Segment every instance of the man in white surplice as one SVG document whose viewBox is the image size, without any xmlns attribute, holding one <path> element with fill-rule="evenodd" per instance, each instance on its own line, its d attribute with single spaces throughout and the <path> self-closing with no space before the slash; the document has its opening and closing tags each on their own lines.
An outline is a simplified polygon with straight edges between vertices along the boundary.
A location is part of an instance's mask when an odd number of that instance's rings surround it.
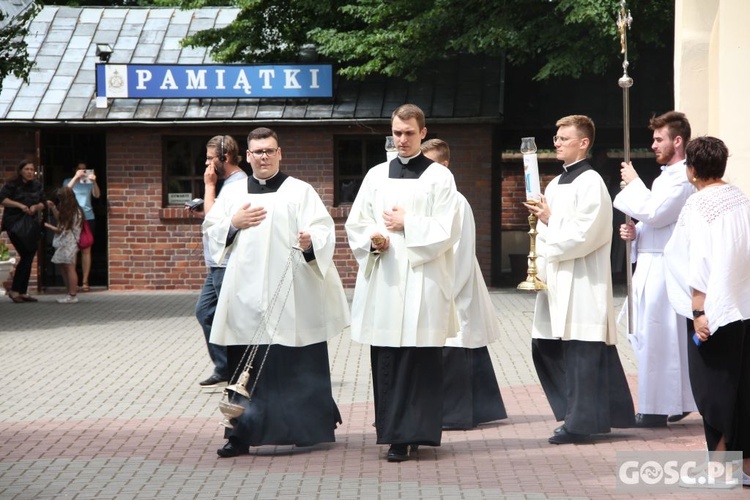
<svg viewBox="0 0 750 500">
<path fill-rule="evenodd" d="M 474 215 L 468 200 L 459 192 L 459 208 L 461 215 L 461 237 L 454 247 L 454 299 L 460 326 L 460 330 L 455 337 L 449 338 L 443 351 L 443 429 L 461 430 L 473 429 L 480 424 L 507 418 L 507 415 L 487 345 L 499 339 L 502 328 L 482 275 L 482 271 L 476 257 L 476 231 Z M 449 168 L 450 162 L 450 148 L 447 142 L 434 138 L 423 142 L 420 149 L 428 158 Z"/>
<path fill-rule="evenodd" d="M 247 454 L 249 446 L 290 444 L 301 446 L 334 441 L 334 431 L 341 418 L 332 396 L 327 346 L 327 340 L 340 333 L 349 323 L 349 306 L 334 263 L 335 229 L 331 216 L 313 187 L 280 171 L 281 150 L 276 133 L 268 128 L 258 128 L 249 133 L 247 159 L 254 171 L 247 183 L 235 183 L 226 187 L 206 217 L 203 226 L 213 258 L 220 262 L 227 248 L 232 248 L 212 326 L 210 342 L 226 346 L 231 382 L 236 382 L 249 346 L 260 346 L 247 390 L 255 389 L 251 399 L 242 398 L 240 403 L 246 405 L 244 413 L 232 422 L 235 428 L 226 430 L 227 444 L 216 452 L 221 458 Z"/>
<path fill-rule="evenodd" d="M 632 399 L 616 347 L 617 337 L 614 314 L 610 255 L 612 232 L 612 203 L 603 180 L 585 158 L 594 141 L 595 129 L 593 121 L 585 115 L 571 115 L 557 120 L 558 131 L 553 140 L 557 158 L 563 162 L 563 173 L 550 181 L 538 204 L 524 203 L 539 220 L 537 245 L 539 277 L 547 283 L 547 290 L 538 292 L 532 329 L 532 355 L 536 371 L 556 419 L 564 422 L 547 441 L 553 444 L 586 443 L 592 434 L 609 433 L 612 427 L 631 427 L 634 419 Z"/>
<path fill-rule="evenodd" d="M 638 412 L 635 417 L 635 427 L 665 427 L 668 421 L 677 421 L 696 409 L 689 379 L 687 352 L 688 335 L 686 319 L 678 314 L 669 305 L 666 284 L 663 250 L 671 236 L 681 210 L 687 199 L 694 191 L 685 174 L 685 147 L 690 138 L 690 124 L 683 113 L 672 111 L 651 119 L 649 127 L 653 132 L 652 149 L 655 153 L 657 162 L 662 166 L 662 172 L 654 181 L 650 191 L 630 163 L 622 163 L 621 176 L 626 185 L 614 200 L 614 207 L 639 221 L 637 225 L 632 222 L 620 226 L 620 236 L 627 241 L 633 241 L 632 260 L 637 262 L 632 282 L 633 331 L 628 337 L 638 360 Z"/>
<path fill-rule="evenodd" d="M 353 204 L 345 226 L 350 246 L 359 265 L 352 305 L 352 339 L 370 345 L 375 407 L 377 443 L 391 445 L 386 458 L 391 462 L 407 461 L 411 449 L 418 445 L 440 446 L 442 427 L 442 350 L 447 338 L 455 335 L 459 328 L 453 305 L 453 247 L 460 235 L 459 202 L 453 176 L 449 170 L 427 158 L 420 152 L 420 143 L 427 133 L 424 114 L 416 105 L 405 104 L 392 113 L 392 131 L 398 150 L 398 158 L 372 167 L 367 173 Z"/>
</svg>

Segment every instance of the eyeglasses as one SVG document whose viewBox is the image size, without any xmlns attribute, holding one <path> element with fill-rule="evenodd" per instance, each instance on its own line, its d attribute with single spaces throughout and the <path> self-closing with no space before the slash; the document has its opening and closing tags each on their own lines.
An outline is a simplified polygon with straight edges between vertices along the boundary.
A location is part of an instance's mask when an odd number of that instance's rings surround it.
<svg viewBox="0 0 750 500">
<path fill-rule="evenodd" d="M 275 156 L 279 148 L 274 148 L 272 149 L 264 149 L 260 150 L 248 151 L 250 153 L 256 158 L 262 158 L 264 154 L 270 158 Z"/>
<path fill-rule="evenodd" d="M 552 139 L 553 139 L 553 144 L 560 143 L 565 143 L 575 138 L 572 138 L 555 135 Z"/>
</svg>

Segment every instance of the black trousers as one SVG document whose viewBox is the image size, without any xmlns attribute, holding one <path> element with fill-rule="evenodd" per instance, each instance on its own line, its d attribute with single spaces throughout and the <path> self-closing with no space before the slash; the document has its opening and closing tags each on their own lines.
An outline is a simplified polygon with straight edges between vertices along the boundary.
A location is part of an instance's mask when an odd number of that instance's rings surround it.
<svg viewBox="0 0 750 500">
<path fill-rule="evenodd" d="M 24 247 L 19 238 L 10 231 L 6 231 L 9 239 L 19 255 L 19 261 L 16 266 L 14 273 L 11 290 L 23 294 L 28 293 L 28 286 L 32 269 L 33 261 L 37 251 L 36 249 L 32 252 L 22 252 L 18 249 Z"/>
</svg>

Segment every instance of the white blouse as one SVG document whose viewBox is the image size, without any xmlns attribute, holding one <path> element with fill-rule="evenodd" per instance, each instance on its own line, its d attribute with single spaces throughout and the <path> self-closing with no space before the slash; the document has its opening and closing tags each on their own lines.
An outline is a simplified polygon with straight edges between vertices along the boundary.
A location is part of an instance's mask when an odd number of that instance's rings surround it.
<svg viewBox="0 0 750 500">
<path fill-rule="evenodd" d="M 704 308 L 711 335 L 720 327 L 736 321 L 750 318 L 750 223 L 750 199 L 736 186 L 725 184 L 705 188 L 690 197 L 682 210 L 673 234 L 664 251 L 667 264 L 667 287 L 671 304 L 679 314 L 692 318 L 692 289 L 706 293 Z"/>
</svg>

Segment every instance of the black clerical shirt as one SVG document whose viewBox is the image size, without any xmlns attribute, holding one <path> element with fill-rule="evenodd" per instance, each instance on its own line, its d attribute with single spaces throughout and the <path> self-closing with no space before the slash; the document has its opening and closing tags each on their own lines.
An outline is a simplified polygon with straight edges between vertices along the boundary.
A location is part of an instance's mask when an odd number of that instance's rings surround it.
<svg viewBox="0 0 750 500">
<path fill-rule="evenodd" d="M 573 182 L 578 176 L 587 171 L 592 169 L 592 167 L 585 158 L 566 167 L 564 167 L 564 171 L 561 175 L 558 184 L 569 184 Z"/>
<path fill-rule="evenodd" d="M 389 165 L 389 178 L 394 178 L 415 179 L 419 178 L 430 165 L 434 162 L 425 156 L 420 152 L 418 155 L 412 158 L 405 160 L 398 157 L 392 160 Z"/>
<path fill-rule="evenodd" d="M 248 194 L 257 194 L 272 193 L 277 191 L 288 177 L 288 175 L 280 171 L 278 171 L 274 176 L 269 179 L 261 180 L 257 179 L 253 176 L 248 176 Z"/>
</svg>

